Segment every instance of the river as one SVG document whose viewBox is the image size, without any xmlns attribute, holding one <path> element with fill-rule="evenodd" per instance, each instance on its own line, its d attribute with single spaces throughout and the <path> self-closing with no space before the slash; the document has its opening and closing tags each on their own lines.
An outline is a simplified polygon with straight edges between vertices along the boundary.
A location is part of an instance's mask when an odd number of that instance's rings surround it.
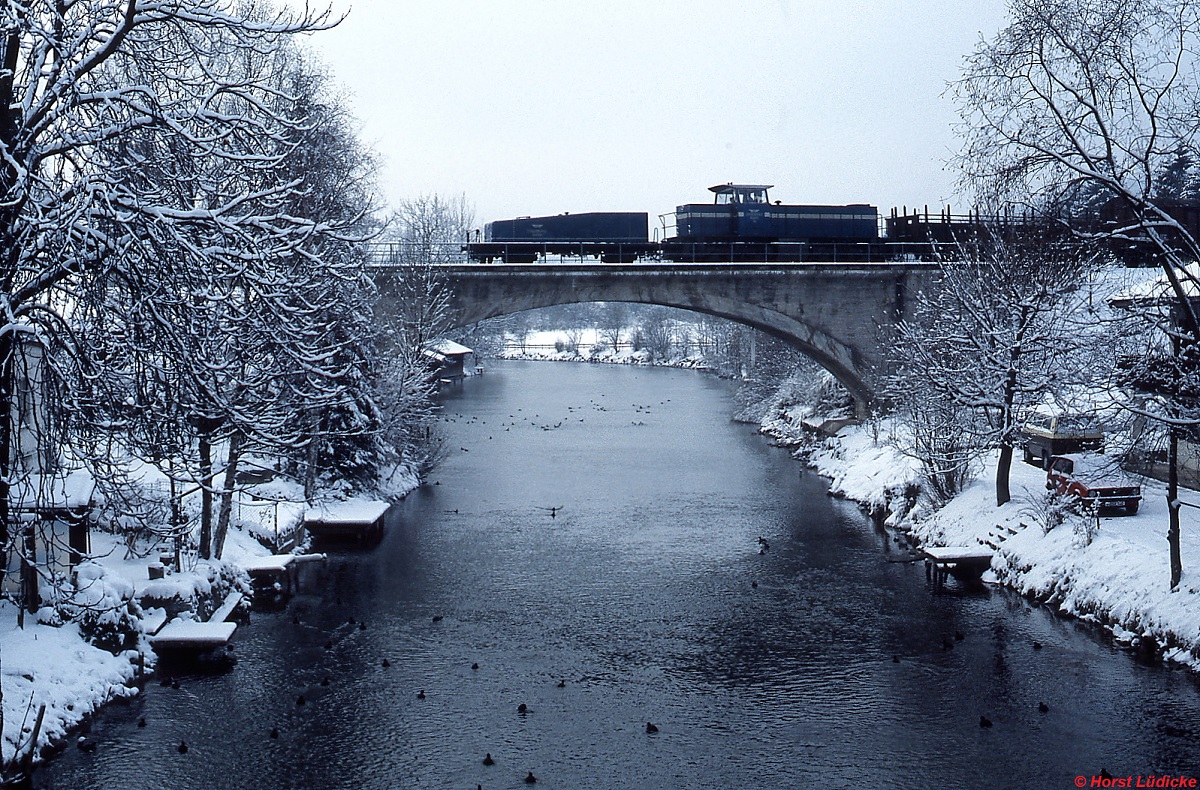
<svg viewBox="0 0 1200 790">
<path fill-rule="evenodd" d="M 1200 685 L 1194 675 L 1141 664 L 1099 633 L 995 588 L 932 590 L 921 565 L 902 563 L 892 540 L 850 503 L 827 496 L 825 483 L 744 425 L 733 423 L 730 385 L 694 371 L 507 361 L 445 395 L 449 456 L 427 484 L 389 512 L 386 535 L 377 547 L 335 547 L 283 611 L 259 612 L 236 635 L 239 664 L 226 674 L 177 674 L 178 689 L 152 682 L 132 702 L 112 704 L 93 722 L 94 754 L 70 748 L 36 773 L 35 786 L 49 788 L 483 788 L 520 787 L 529 771 L 548 788 L 1074 787 L 1078 776 L 1200 775 Z"/>
</svg>

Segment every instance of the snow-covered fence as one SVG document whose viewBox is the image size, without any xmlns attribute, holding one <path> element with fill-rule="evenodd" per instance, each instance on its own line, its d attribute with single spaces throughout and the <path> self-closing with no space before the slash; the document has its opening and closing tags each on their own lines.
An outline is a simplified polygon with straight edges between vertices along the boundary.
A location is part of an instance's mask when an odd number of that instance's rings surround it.
<svg viewBox="0 0 1200 790">
<path fill-rule="evenodd" d="M 259 542 L 276 552 L 285 551 L 294 547 L 303 540 L 303 516 L 306 507 L 304 503 L 281 500 L 269 500 L 247 495 L 236 499 L 236 521 Z"/>
</svg>

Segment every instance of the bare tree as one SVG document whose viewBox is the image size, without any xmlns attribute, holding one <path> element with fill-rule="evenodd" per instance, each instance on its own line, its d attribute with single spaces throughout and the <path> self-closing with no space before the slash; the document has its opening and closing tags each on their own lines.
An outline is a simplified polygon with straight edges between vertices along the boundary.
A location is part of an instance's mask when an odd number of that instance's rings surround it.
<svg viewBox="0 0 1200 790">
<path fill-rule="evenodd" d="M 1150 362 L 1160 375 L 1170 376 L 1174 392 L 1200 392 L 1200 324 L 1195 297 L 1200 283 L 1188 264 L 1200 258 L 1200 245 L 1159 196 L 1160 181 L 1180 156 L 1197 159 L 1196 119 L 1200 86 L 1196 56 L 1200 49 L 1200 5 L 1193 0 L 1012 0 L 1009 25 L 974 51 L 955 90 L 963 109 L 966 144 L 958 160 L 967 181 L 984 195 L 1046 204 L 1062 202 L 1083 190 L 1113 208 L 1114 225 L 1094 232 L 1143 250 L 1143 257 L 1163 269 L 1170 311 L 1160 312 L 1159 324 L 1170 339 L 1170 353 Z M 1189 397 L 1159 397 L 1153 416 L 1173 426 L 1171 458 L 1176 457 L 1178 428 L 1197 422 L 1198 402 Z M 1171 583 L 1176 586 L 1181 576 L 1177 474 L 1172 462 L 1168 485 Z"/>
<path fill-rule="evenodd" d="M 524 311 L 504 317 L 505 339 L 511 337 L 516 343 L 521 355 L 527 352 L 529 336 L 533 330 L 533 325 L 529 311 Z"/>
<path fill-rule="evenodd" d="M 622 337 L 627 328 L 629 313 L 627 304 L 619 302 L 609 302 L 604 304 L 600 314 L 600 337 L 610 345 L 614 353 L 619 351 Z"/>
<path fill-rule="evenodd" d="M 392 235 L 394 242 L 399 244 L 401 260 L 407 263 L 434 264 L 460 260 L 462 256 L 462 247 L 468 240 L 470 232 L 475 223 L 475 210 L 464 194 L 448 198 L 435 193 L 401 201 L 392 223 Z"/>
<path fill-rule="evenodd" d="M 673 325 L 663 310 L 648 310 L 641 323 L 639 330 L 642 345 L 656 358 L 667 359 L 670 355 L 674 344 Z"/>
<path fill-rule="evenodd" d="M 894 369 L 888 383 L 889 395 L 914 415 L 929 410 L 936 401 L 939 418 L 917 420 L 924 426 L 945 424 L 955 412 L 961 437 L 955 445 L 954 456 L 964 449 L 979 452 L 995 447 L 1000 449 L 996 471 L 996 497 L 998 506 L 1010 501 L 1009 476 L 1021 410 L 1066 387 L 1077 364 L 1075 351 L 1084 342 L 1080 332 L 1068 322 L 1076 304 L 1071 296 L 1081 292 L 1088 262 L 1076 245 L 1048 243 L 1035 238 L 1006 238 L 1004 229 L 994 229 L 989 243 L 975 246 L 974 254 L 941 263 L 939 287 L 918 295 L 914 319 L 900 324 L 890 348 Z M 940 430 L 929 432 L 926 439 L 942 434 Z M 929 461 L 940 470 L 947 463 Z M 940 404 L 952 407 L 947 414 Z"/>
</svg>

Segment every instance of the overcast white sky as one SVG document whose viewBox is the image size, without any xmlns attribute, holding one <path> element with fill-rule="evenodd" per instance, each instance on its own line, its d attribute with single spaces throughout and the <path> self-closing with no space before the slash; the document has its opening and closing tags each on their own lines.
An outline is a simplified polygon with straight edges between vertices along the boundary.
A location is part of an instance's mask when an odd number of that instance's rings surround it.
<svg viewBox="0 0 1200 790">
<path fill-rule="evenodd" d="M 873 203 L 884 213 L 893 206 L 956 203 L 954 175 L 945 165 L 955 148 L 956 106 L 943 93 L 982 34 L 990 36 L 1003 24 L 1004 0 L 507 0 L 332 0 L 335 10 L 350 13 L 338 28 L 311 36 L 310 43 L 346 89 L 366 141 L 384 157 L 380 186 L 389 202 L 425 193 L 464 194 L 476 205 L 478 221 L 583 211 L 648 211 L 652 221 L 678 204 L 711 201 L 707 186 L 727 182 L 775 184 L 771 197 L 787 203 Z"/>
</svg>

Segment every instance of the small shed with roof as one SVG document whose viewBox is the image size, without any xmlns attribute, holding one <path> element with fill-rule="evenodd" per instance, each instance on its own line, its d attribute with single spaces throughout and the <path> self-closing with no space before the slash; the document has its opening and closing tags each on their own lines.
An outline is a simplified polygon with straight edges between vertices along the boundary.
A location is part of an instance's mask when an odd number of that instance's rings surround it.
<svg viewBox="0 0 1200 790">
<path fill-rule="evenodd" d="M 440 339 L 429 345 L 424 353 L 438 381 L 448 383 L 460 383 L 466 375 L 466 357 L 474 352 L 473 350 L 459 343 L 446 339 Z"/>
</svg>

